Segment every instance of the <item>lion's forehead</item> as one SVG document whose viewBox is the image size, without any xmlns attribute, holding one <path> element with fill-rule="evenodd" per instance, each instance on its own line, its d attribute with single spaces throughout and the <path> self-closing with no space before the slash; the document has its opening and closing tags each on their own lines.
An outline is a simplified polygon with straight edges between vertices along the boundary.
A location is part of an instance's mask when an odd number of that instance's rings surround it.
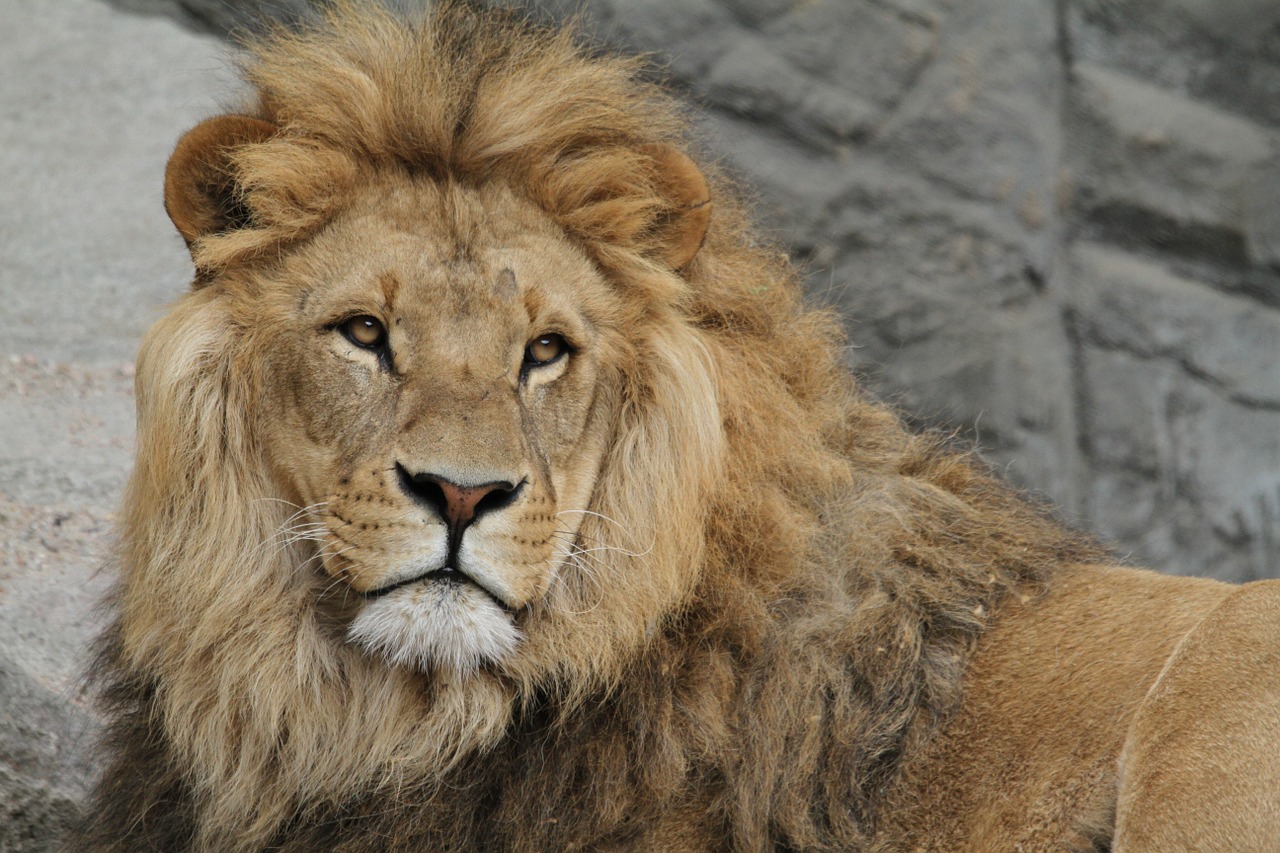
<svg viewBox="0 0 1280 853">
<path fill-rule="evenodd" d="M 470 210 L 463 224 L 453 220 L 432 195 L 420 193 L 416 220 L 407 215 L 403 198 L 385 208 L 367 206 L 335 223 L 307 245 L 300 265 L 306 272 L 296 277 L 314 298 L 306 301 L 309 313 L 364 310 L 384 312 L 407 333 L 458 346 L 487 349 L 524 343 L 515 339 L 546 330 L 527 328 L 528 324 L 580 321 L 593 328 L 604 322 L 616 297 L 584 252 L 544 221 L 541 213 L 503 198 L 483 209 L 484 215 Z"/>
</svg>

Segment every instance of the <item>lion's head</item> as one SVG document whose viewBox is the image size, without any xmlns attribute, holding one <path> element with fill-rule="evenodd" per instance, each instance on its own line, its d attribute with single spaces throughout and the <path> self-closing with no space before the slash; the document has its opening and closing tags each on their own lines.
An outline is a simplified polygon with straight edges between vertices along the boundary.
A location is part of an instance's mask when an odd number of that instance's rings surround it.
<svg viewBox="0 0 1280 853">
<path fill-rule="evenodd" d="M 245 405 L 255 418 L 257 461 L 270 471 L 271 494 L 292 511 L 280 534 L 313 551 L 311 581 L 325 585 L 314 604 L 342 641 L 373 653 L 387 665 L 466 676 L 481 665 L 518 675 L 545 668 L 567 632 L 580 633 L 585 612 L 624 606 L 654 619 L 687 593 L 690 578 L 650 573 L 621 582 L 607 548 L 643 549 L 653 533 L 601 512 L 594 498 L 607 454 L 621 451 L 612 439 L 636 398 L 676 381 L 691 400 L 660 426 L 698 444 L 695 456 L 648 476 L 646 488 L 664 489 L 663 476 L 699 477 L 719 456 L 715 395 L 692 338 L 642 333 L 649 318 L 546 213 L 502 184 L 442 182 L 403 167 L 365 176 L 317 232 L 293 243 L 279 258 L 218 279 L 209 308 L 255 375 Z M 227 201 L 189 190 L 199 181 L 189 164 L 216 161 L 228 142 L 210 131 L 242 129 L 245 119 L 214 119 L 179 148 L 168 177 L 170 210 L 184 223 Z M 652 161 L 656 181 L 676 154 Z M 265 122 L 255 127 L 266 138 L 279 131 Z M 188 230 L 193 245 L 210 232 Z M 604 534 L 609 523 L 629 528 Z"/>
<path fill-rule="evenodd" d="M 481 827 L 526 847 L 592 846 L 690 789 L 746 839 L 780 833 L 797 844 L 858 836 L 873 787 L 916 723 L 954 699 L 963 654 L 997 596 L 1073 545 L 964 460 L 904 431 L 892 413 L 862 397 L 842 367 L 836 322 L 805 307 L 784 256 L 755 239 L 723 181 L 687 156 L 678 111 L 629 61 L 580 48 L 573 36 L 443 2 L 417 22 L 341 2 L 321 27 L 255 44 L 245 68 L 259 100 L 247 113 L 210 118 L 181 140 L 166 171 L 165 202 L 196 263 L 196 285 L 147 336 L 138 365 L 139 453 L 123 511 L 116 625 L 104 645 L 115 762 L 100 790 L 101 837 L 138 838 L 162 848 L 255 849 L 345 809 L 391 821 L 386 797 L 417 815 L 419 849 L 473 849 Z M 573 814 L 530 824 L 522 815 L 569 798 Z M 850 753 L 826 771 L 812 751 Z M 707 794 L 710 779 L 735 795 Z"/>
</svg>

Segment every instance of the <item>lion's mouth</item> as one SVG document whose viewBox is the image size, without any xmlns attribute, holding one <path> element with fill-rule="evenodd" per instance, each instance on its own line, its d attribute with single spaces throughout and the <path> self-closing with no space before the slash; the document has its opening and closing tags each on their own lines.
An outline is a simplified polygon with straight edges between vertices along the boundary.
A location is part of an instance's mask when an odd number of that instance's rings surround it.
<svg viewBox="0 0 1280 853">
<path fill-rule="evenodd" d="M 424 672 L 440 668 L 464 675 L 509 656 L 520 642 L 521 633 L 510 609 L 480 583 L 454 567 L 441 567 L 363 594 L 364 603 L 345 626 L 345 640 L 380 656 L 394 666 L 404 666 Z"/>
<path fill-rule="evenodd" d="M 454 566 L 446 565 L 410 578 L 394 582 L 385 586 L 363 592 L 365 599 L 375 600 L 401 589 L 419 584 L 438 583 L 473 586 L 485 595 L 504 611 L 510 611 L 512 608 L 492 591 L 469 575 Z"/>
</svg>

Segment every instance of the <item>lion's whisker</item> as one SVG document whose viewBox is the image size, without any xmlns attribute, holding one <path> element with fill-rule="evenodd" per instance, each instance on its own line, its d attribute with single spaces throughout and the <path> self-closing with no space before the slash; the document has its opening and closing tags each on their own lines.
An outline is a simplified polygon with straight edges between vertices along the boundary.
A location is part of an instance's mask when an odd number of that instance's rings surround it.
<svg viewBox="0 0 1280 853">
<path fill-rule="evenodd" d="M 583 548 L 570 541 L 577 548 L 579 553 L 588 554 L 598 552 L 612 551 L 631 558 L 641 558 L 646 556 L 653 551 L 654 544 L 650 544 L 649 548 L 641 552 L 637 552 L 614 545 L 605 544 L 601 544 L 588 548 Z M 566 531 L 554 531 L 551 535 L 572 536 L 576 538 L 591 538 L 577 536 Z"/>
<path fill-rule="evenodd" d="M 561 611 L 568 615 L 575 616 L 585 615 L 595 610 L 602 604 L 604 597 L 604 587 L 597 575 L 595 567 L 589 565 L 575 552 L 564 550 L 558 554 L 563 561 L 571 565 L 577 570 L 573 576 L 591 585 L 596 593 L 596 602 L 582 610 L 576 610 L 566 609 Z M 558 573 L 557 578 L 557 584 L 568 591 L 566 585 L 571 582 L 564 573 Z"/>
</svg>

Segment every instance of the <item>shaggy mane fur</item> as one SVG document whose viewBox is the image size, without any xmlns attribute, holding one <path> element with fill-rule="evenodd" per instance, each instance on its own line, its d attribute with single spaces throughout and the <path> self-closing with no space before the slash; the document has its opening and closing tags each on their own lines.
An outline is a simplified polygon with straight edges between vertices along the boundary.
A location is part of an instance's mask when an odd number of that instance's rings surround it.
<svg viewBox="0 0 1280 853">
<path fill-rule="evenodd" d="M 861 394 L 841 363 L 837 321 L 802 306 L 799 281 L 778 250 L 760 245 L 724 180 L 710 176 L 716 209 L 705 246 L 681 276 L 655 264 L 656 241 L 671 210 L 659 191 L 646 146 L 682 143 L 683 126 L 674 102 L 647 81 L 642 63 L 583 49 L 572 31 L 547 31 L 511 16 L 443 4 L 412 22 L 350 2 L 302 33 L 275 32 L 250 46 L 244 72 L 259 96 L 255 115 L 281 128 L 273 139 L 236 150 L 231 162 L 251 227 L 204 237 L 191 247 L 202 283 L 149 336 L 138 367 L 139 455 L 123 513 L 116 625 L 103 641 L 100 675 L 112 727 L 86 848 L 109 850 L 581 850 L 633 843 L 664 813 L 698 809 L 733 850 L 858 850 L 873 834 L 878 796 L 904 753 L 955 707 L 969 650 L 1007 596 L 1035 594 L 1055 564 L 1099 556 L 937 437 L 910 434 L 890 411 Z M 581 245 L 624 294 L 637 319 L 637 353 L 661 346 L 662 324 L 680 324 L 697 347 L 671 357 L 708 368 L 718 408 L 722 461 L 695 473 L 671 463 L 681 450 L 620 423 L 592 508 L 617 523 L 593 522 L 582 529 L 615 548 L 606 577 L 617 583 L 673 560 L 692 592 L 654 624 L 584 622 L 581 642 L 561 649 L 563 666 L 520 682 L 481 672 L 468 685 L 436 683 L 342 648 L 311 624 L 312 587 L 294 582 L 313 553 L 280 537 L 293 510 L 279 501 L 262 455 L 257 409 L 253 317 L 220 311 L 219 280 L 240 281 L 338 216 L 355 185 L 398 174 L 473 185 L 496 182 L 533 201 Z M 627 366 L 636 417 L 663 418 L 697 402 L 638 362 Z"/>
</svg>

